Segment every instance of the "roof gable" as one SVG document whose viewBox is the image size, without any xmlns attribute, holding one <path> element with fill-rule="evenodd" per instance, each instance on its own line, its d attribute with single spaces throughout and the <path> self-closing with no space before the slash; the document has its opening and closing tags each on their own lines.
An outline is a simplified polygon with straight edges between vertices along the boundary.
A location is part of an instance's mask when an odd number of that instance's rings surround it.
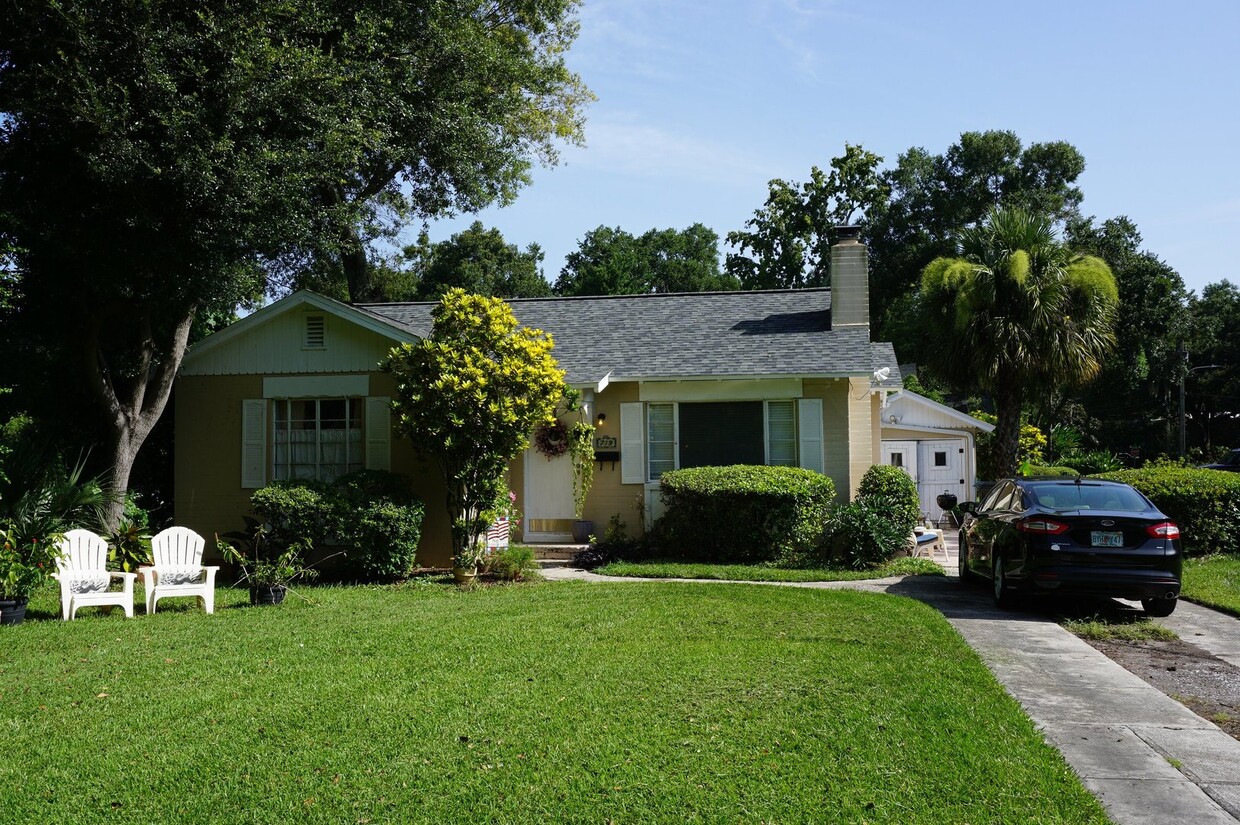
<svg viewBox="0 0 1240 825">
<path fill-rule="evenodd" d="M 399 326 L 348 305 L 308 291 L 299 291 L 261 309 L 204 339 L 190 349 L 182 363 L 181 374 L 258 374 L 263 373 L 365 371 L 373 370 L 394 344 L 415 340 L 416 336 Z M 322 342 L 307 340 L 303 337 L 308 330 L 322 337 Z M 323 320 L 320 326 L 306 327 L 307 316 Z"/>
</svg>

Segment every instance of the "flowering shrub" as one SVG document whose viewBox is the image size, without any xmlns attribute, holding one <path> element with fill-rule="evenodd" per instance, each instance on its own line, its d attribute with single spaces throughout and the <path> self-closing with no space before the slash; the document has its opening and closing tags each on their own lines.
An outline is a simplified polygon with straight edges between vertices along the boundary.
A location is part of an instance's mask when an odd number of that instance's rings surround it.
<svg viewBox="0 0 1240 825">
<path fill-rule="evenodd" d="M 59 555 L 56 542 L 59 536 L 47 536 L 42 539 L 21 537 L 15 525 L 11 523 L 0 529 L 0 595 L 7 599 L 25 598 L 48 581 L 56 568 L 56 560 Z"/>
</svg>

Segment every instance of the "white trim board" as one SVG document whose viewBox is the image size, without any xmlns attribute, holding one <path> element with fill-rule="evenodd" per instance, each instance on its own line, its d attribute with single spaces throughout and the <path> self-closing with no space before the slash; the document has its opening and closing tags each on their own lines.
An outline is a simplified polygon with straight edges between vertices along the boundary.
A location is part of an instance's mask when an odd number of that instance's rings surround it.
<svg viewBox="0 0 1240 825">
<path fill-rule="evenodd" d="M 369 385 L 370 379 L 368 375 L 311 375 L 309 376 L 286 376 L 264 377 L 263 382 L 263 397 L 268 399 L 277 398 L 345 397 L 369 397 Z"/>
<path fill-rule="evenodd" d="M 650 402 L 740 401 L 800 399 L 803 394 L 803 383 L 800 378 L 762 380 L 702 380 L 658 382 L 644 381 L 639 384 L 639 397 L 641 401 Z"/>
</svg>

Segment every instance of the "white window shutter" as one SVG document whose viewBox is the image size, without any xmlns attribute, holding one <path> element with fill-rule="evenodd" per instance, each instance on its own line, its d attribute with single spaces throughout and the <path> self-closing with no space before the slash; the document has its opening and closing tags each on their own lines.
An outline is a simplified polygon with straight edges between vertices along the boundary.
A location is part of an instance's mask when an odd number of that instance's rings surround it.
<svg viewBox="0 0 1240 825">
<path fill-rule="evenodd" d="M 248 399 L 242 401 L 243 409 L 243 431 L 241 485 L 242 489 L 256 489 L 265 486 L 266 449 L 265 444 L 267 402 L 263 399 Z"/>
<path fill-rule="evenodd" d="M 365 466 L 367 470 L 391 470 L 391 402 L 389 397 L 370 397 L 366 399 L 365 418 L 365 433 L 366 445 Z"/>
<path fill-rule="evenodd" d="M 823 434 L 823 399 L 807 398 L 798 400 L 799 436 L 799 462 L 801 467 L 823 473 L 825 468 Z"/>
<path fill-rule="evenodd" d="M 643 403 L 621 403 L 621 456 L 622 484 L 640 484 L 646 481 L 646 463 L 644 429 Z"/>
</svg>

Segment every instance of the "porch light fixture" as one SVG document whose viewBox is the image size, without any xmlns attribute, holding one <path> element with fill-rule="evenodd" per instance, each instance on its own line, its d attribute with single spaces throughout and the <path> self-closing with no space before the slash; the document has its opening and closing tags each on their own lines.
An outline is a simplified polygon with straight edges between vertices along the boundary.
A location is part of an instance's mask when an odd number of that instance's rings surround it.
<svg viewBox="0 0 1240 825">
<path fill-rule="evenodd" d="M 597 426 L 602 426 L 606 419 L 606 415 L 600 412 L 597 417 Z"/>
</svg>

